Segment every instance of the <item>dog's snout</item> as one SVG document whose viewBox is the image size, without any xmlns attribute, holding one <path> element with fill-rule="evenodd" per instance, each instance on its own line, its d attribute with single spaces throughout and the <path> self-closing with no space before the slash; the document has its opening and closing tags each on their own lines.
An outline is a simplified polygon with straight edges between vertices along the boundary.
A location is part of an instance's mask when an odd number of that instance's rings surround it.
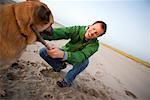
<svg viewBox="0 0 150 100">
<path fill-rule="evenodd" d="M 50 28 L 49 28 L 45 31 L 50 34 L 48 35 L 52 35 L 53 31 L 53 29 L 51 25 Z"/>
<path fill-rule="evenodd" d="M 53 33 L 53 29 L 54 28 L 50 27 L 42 32 L 39 33 L 42 35 L 46 35 L 51 36 Z"/>
<path fill-rule="evenodd" d="M 52 26 L 51 28 L 51 32 L 52 34 L 54 30 Z"/>
</svg>

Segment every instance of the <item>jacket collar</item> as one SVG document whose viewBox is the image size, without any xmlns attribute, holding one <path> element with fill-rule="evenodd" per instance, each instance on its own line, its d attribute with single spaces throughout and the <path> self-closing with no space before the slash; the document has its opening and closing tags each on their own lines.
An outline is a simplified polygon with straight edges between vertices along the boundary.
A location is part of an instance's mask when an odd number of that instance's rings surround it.
<svg viewBox="0 0 150 100">
<path fill-rule="evenodd" d="M 87 28 L 87 26 L 83 26 L 82 28 L 81 26 L 81 29 L 79 33 L 81 39 L 84 40 L 84 38 Z"/>
</svg>

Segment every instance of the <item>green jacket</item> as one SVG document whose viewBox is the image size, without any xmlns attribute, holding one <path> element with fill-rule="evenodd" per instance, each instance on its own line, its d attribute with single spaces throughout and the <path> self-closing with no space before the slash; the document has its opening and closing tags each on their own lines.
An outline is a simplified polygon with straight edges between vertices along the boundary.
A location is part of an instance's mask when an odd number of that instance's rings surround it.
<svg viewBox="0 0 150 100">
<path fill-rule="evenodd" d="M 99 42 L 98 42 L 97 38 L 87 41 L 84 39 L 84 35 L 86 31 L 86 26 L 74 26 L 72 27 L 56 28 L 54 29 L 53 34 L 52 36 L 44 35 L 43 36 L 44 39 L 49 40 L 55 40 L 66 39 L 70 39 L 70 41 L 64 46 L 62 48 L 66 53 L 67 51 L 68 56 L 67 61 L 72 64 L 76 64 L 82 62 L 87 59 L 97 51 L 99 46 Z"/>
</svg>

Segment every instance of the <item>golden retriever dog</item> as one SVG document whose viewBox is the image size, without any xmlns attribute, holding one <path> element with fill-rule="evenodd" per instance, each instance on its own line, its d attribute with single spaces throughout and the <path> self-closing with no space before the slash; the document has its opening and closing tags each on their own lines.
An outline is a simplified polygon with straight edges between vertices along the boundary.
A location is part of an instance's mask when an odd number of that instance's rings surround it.
<svg viewBox="0 0 150 100">
<path fill-rule="evenodd" d="M 35 31 L 42 32 L 48 30 L 49 30 L 48 32 L 50 32 L 50 27 L 54 22 L 53 16 L 51 12 L 47 6 L 43 3 L 42 3 L 38 0 L 28 0 L 23 2 L 12 4 L 0 4 L 0 70 L 2 66 L 14 63 L 21 55 L 23 51 L 26 47 L 27 45 L 32 43 L 36 41 L 37 39 L 37 38 L 34 32 L 31 27 L 35 27 L 33 28 L 37 30 Z M 1 74 L 0 76 L 0 95 L 5 95 L 5 91 L 2 89 Z"/>
</svg>

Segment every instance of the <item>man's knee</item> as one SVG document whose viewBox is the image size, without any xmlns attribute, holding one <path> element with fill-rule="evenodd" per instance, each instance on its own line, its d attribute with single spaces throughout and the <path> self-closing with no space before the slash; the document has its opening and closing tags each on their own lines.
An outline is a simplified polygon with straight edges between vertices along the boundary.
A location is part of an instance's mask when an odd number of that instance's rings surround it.
<svg viewBox="0 0 150 100">
<path fill-rule="evenodd" d="M 41 57 L 46 56 L 47 53 L 46 48 L 41 48 L 39 52 L 39 53 Z"/>
<path fill-rule="evenodd" d="M 84 61 L 84 63 L 87 67 L 89 63 L 89 59 L 88 59 Z"/>
</svg>

